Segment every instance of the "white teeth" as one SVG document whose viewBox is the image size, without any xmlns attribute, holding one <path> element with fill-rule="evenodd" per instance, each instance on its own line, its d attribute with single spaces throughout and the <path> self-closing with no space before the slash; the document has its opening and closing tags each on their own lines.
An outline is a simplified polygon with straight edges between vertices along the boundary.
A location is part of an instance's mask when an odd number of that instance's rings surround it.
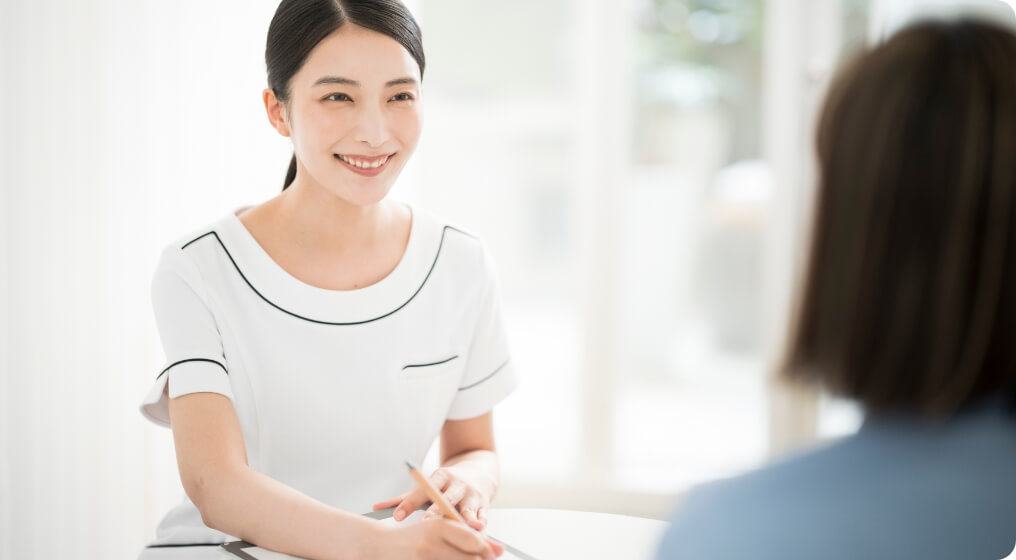
<svg viewBox="0 0 1016 560">
<path fill-rule="evenodd" d="M 355 160 L 343 155 L 338 155 L 339 159 L 349 164 L 362 169 L 375 169 L 386 163 L 390 156 L 385 156 L 384 158 L 371 162 L 367 162 L 360 160 Z"/>
</svg>

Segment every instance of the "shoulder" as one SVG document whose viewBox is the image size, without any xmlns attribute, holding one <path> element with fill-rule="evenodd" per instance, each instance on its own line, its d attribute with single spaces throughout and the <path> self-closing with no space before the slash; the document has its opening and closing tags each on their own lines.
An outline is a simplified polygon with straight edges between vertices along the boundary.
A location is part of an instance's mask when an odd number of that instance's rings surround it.
<svg viewBox="0 0 1016 560">
<path fill-rule="evenodd" d="M 431 211 L 414 205 L 412 209 L 412 218 L 419 230 L 432 234 L 436 233 L 448 241 L 460 244 L 464 247 L 474 250 L 483 250 L 483 243 L 479 236 L 457 223 L 441 215 Z"/>
<path fill-rule="evenodd" d="M 169 243 L 163 247 L 155 274 L 155 280 L 168 276 L 178 276 L 193 286 L 200 284 L 202 260 L 205 254 L 218 254 L 213 245 L 221 245 L 220 236 L 225 228 L 229 216 L 209 224 L 191 230 L 178 236 Z"/>
<path fill-rule="evenodd" d="M 485 276 L 493 274 L 493 266 L 487 246 L 483 240 L 471 230 L 430 211 L 413 206 L 414 230 L 419 231 L 422 237 L 436 240 L 437 252 L 434 260 L 457 267 L 461 273 L 471 273 Z"/>
<path fill-rule="evenodd" d="M 865 426 L 860 432 L 819 449 L 809 451 L 743 476 L 712 484 L 692 492 L 678 510 L 661 548 L 661 558 L 711 558 L 715 560 L 744 557 L 792 559 L 797 558 L 885 557 L 910 558 L 964 557 L 962 552 L 995 545 L 987 536 L 996 534 L 1011 537 L 1012 526 L 1002 526 L 1016 516 L 1016 486 L 1010 474 L 1016 455 L 1011 422 L 992 420 L 927 427 L 906 424 Z M 998 452 L 1000 438 L 987 437 L 1005 427 L 1009 429 L 1007 452 Z"/>
<path fill-rule="evenodd" d="M 830 557 L 827 553 L 828 541 L 835 538 L 837 522 L 822 506 L 836 500 L 831 494 L 834 488 L 846 488 L 864 477 L 864 468 L 849 460 L 855 443 L 848 438 L 817 450 L 805 452 L 748 474 L 708 484 L 690 492 L 680 505 L 660 547 L 660 558 L 709 558 L 716 560 L 750 557 L 765 558 L 788 558 Z M 838 507 L 850 509 L 850 504 L 837 503 Z"/>
<path fill-rule="evenodd" d="M 235 229 L 234 222 L 238 224 L 238 218 L 233 215 L 227 215 L 220 219 L 186 232 L 176 237 L 165 247 L 164 252 L 182 251 L 193 253 L 203 246 L 207 245 L 206 241 L 220 240 L 223 235 L 229 235 L 230 230 Z"/>
</svg>

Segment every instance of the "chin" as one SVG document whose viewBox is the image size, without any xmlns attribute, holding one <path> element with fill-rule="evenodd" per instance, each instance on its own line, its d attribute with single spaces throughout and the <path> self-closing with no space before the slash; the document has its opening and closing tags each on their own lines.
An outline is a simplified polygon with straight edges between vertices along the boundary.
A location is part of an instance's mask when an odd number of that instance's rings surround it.
<svg viewBox="0 0 1016 560">
<path fill-rule="evenodd" d="M 366 207 L 376 205 L 385 199 L 391 190 L 392 184 L 378 185 L 350 185 L 348 184 L 342 187 L 329 189 L 332 194 L 350 204 L 361 207 Z"/>
<path fill-rule="evenodd" d="M 378 204 L 385 199 L 391 190 L 395 181 L 387 177 L 388 173 L 373 177 L 361 177 L 344 170 L 319 175 L 320 179 L 314 181 L 326 193 L 348 204 L 360 207 L 366 207 Z M 395 171 L 394 177 L 402 169 L 392 169 L 388 171 Z"/>
</svg>

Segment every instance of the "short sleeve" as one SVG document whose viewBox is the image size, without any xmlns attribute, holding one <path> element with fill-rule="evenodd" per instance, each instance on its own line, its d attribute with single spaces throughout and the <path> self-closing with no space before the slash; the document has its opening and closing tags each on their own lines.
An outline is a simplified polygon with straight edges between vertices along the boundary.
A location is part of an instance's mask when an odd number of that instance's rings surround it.
<svg viewBox="0 0 1016 560">
<path fill-rule="evenodd" d="M 463 377 L 447 416 L 450 420 L 462 420 L 484 415 L 514 390 L 518 383 L 517 373 L 510 358 L 506 332 L 502 315 L 500 297 L 491 260 L 484 250 L 481 274 L 482 287 L 477 319 Z"/>
<path fill-rule="evenodd" d="M 220 334 L 213 315 L 208 306 L 200 272 L 184 251 L 176 247 L 170 247 L 164 251 L 152 282 L 152 303 L 157 326 L 166 358 L 140 408 L 142 414 L 154 423 L 169 427 L 168 400 L 186 394 L 200 392 L 219 393 L 233 400 L 228 375 L 228 364 L 225 359 Z"/>
</svg>

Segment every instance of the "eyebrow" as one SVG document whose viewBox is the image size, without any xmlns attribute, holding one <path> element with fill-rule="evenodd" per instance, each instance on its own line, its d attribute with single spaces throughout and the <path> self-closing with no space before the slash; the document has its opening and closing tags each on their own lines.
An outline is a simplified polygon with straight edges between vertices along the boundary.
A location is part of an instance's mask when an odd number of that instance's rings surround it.
<svg viewBox="0 0 1016 560">
<path fill-rule="evenodd" d="M 352 79 L 336 76 L 326 76 L 318 79 L 313 85 L 314 86 L 329 84 L 347 85 L 354 87 L 361 87 L 360 83 Z M 390 87 L 398 85 L 417 85 L 417 79 L 410 77 L 403 77 L 386 82 L 384 87 Z"/>
</svg>

